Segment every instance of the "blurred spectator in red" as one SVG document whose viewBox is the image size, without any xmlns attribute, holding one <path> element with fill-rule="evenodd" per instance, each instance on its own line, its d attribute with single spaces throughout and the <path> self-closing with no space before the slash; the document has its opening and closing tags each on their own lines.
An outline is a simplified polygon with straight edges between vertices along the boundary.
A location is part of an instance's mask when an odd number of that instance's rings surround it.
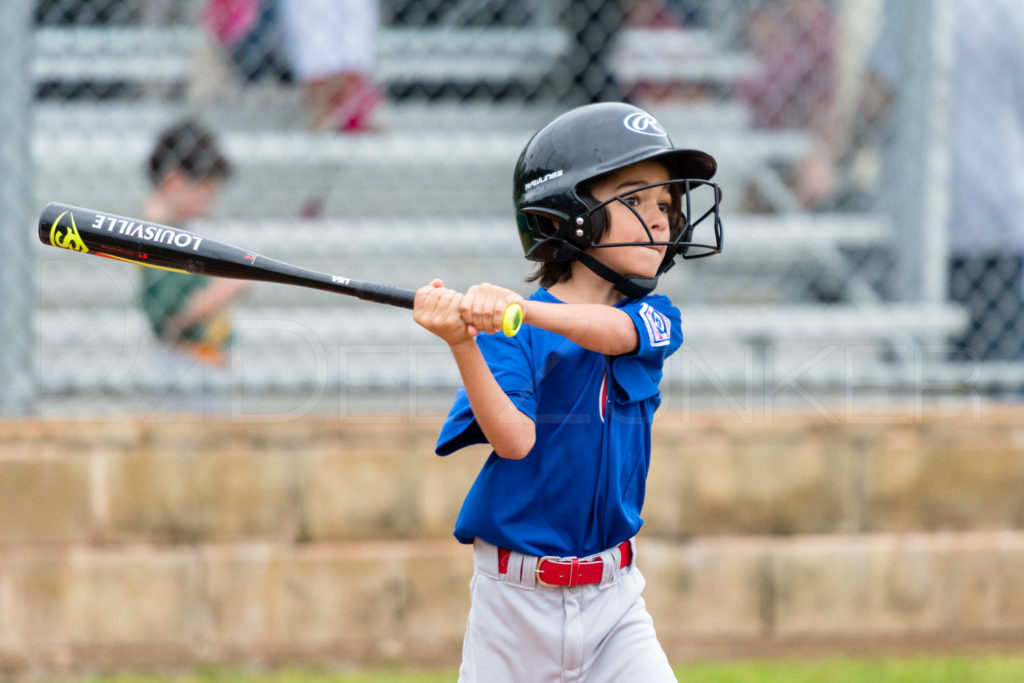
<svg viewBox="0 0 1024 683">
<path fill-rule="evenodd" d="M 283 52 L 282 37 L 277 14 L 277 0 L 207 0 L 203 13 L 203 23 L 216 41 L 227 53 L 238 76 L 245 82 L 252 82 L 268 76 L 280 81 L 287 82 L 292 80 L 291 72 Z"/>
<path fill-rule="evenodd" d="M 313 130 L 336 130 L 344 132 L 358 132 L 370 129 L 370 116 L 383 99 L 383 91 L 372 82 L 372 72 L 375 65 L 375 40 L 380 20 L 377 0 L 278 0 L 287 51 L 295 77 L 304 84 L 306 101 L 310 116 L 309 125 Z"/>
<path fill-rule="evenodd" d="M 737 84 L 736 93 L 749 104 L 756 127 L 771 129 L 803 129 L 811 135 L 814 148 L 811 154 L 797 163 L 790 173 L 789 182 L 797 198 L 806 208 L 814 209 L 830 198 L 834 190 L 835 180 L 831 160 L 834 120 L 833 106 L 836 87 L 837 33 L 832 12 L 825 0 L 765 0 L 748 11 L 743 33 L 747 47 L 757 58 L 762 68 L 758 77 Z"/>
</svg>

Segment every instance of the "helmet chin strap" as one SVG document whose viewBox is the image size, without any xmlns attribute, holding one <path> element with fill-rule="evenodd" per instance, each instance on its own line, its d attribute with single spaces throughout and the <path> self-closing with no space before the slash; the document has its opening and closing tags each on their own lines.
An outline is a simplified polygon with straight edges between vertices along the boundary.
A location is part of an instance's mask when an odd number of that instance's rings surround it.
<svg viewBox="0 0 1024 683">
<path fill-rule="evenodd" d="M 624 276 L 603 264 L 592 256 L 577 248 L 577 259 L 598 276 L 613 284 L 614 288 L 619 292 L 629 298 L 638 299 L 650 294 L 656 287 L 658 283 L 658 277 L 649 278 L 638 276 Z"/>
<path fill-rule="evenodd" d="M 674 252 L 670 248 L 655 277 L 625 276 L 610 268 L 576 245 L 566 239 L 562 244 L 567 248 L 573 259 L 578 260 L 590 270 L 603 279 L 611 283 L 618 292 L 631 299 L 639 299 L 653 292 L 657 286 L 660 275 L 668 271 L 674 264 Z M 597 233 L 601 233 L 604 219 L 603 210 L 604 205 L 614 200 L 609 200 L 587 212 L 591 221 L 599 220 L 596 229 Z M 581 227 L 585 218 L 581 216 L 576 218 L 576 224 Z M 642 224 L 643 222 L 639 215 L 633 211 Z M 597 201 L 590 195 L 586 196 L 593 201 Z M 601 210 L 595 214 L 595 209 Z M 595 229 L 593 222 L 591 229 Z"/>
</svg>

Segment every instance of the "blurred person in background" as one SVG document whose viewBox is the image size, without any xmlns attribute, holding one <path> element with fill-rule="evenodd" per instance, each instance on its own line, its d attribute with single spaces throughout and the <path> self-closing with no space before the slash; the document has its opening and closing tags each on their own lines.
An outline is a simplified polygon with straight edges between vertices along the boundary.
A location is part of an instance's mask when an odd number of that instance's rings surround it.
<svg viewBox="0 0 1024 683">
<path fill-rule="evenodd" d="M 967 331 L 954 341 L 953 358 L 960 360 L 1024 360 L 1024 129 L 1024 3 L 1019 0 L 953 0 L 954 51 L 948 104 L 949 188 L 948 236 L 949 240 L 948 286 L 950 299 L 965 306 L 971 319 Z M 883 23 L 863 82 L 859 113 L 854 119 L 849 146 L 853 151 L 871 141 L 871 132 L 881 136 L 881 169 L 874 196 L 878 204 L 891 213 L 901 200 L 899 173 L 913 172 L 895 152 L 893 144 L 900 121 L 893 114 L 908 70 L 905 32 L 914 22 L 913 5 L 902 0 L 887 0 L 883 7 Z"/>
<path fill-rule="evenodd" d="M 837 80 L 837 51 L 838 37 L 832 10 L 825 0 L 764 0 L 751 6 L 742 22 L 742 40 L 762 66 L 758 76 L 736 83 L 736 93 L 750 108 L 755 126 L 764 129 L 800 129 L 810 134 L 812 151 L 786 171 L 787 181 L 796 198 L 805 209 L 812 210 L 822 208 L 831 198 L 836 186 L 831 158 L 835 132 L 834 104 Z"/>
<path fill-rule="evenodd" d="M 278 16 L 277 0 L 207 0 L 203 12 L 203 23 L 217 43 L 227 54 L 238 77 L 244 82 L 254 82 L 266 77 L 282 82 L 291 82 L 292 74 L 283 51 L 283 39 Z"/>
<path fill-rule="evenodd" d="M 207 378 L 226 373 L 231 329 L 230 306 L 250 287 L 247 281 L 200 276 L 161 269 L 143 268 L 141 303 L 153 331 L 161 345 L 157 371 L 166 377 L 171 372 L 177 381 L 192 371 Z M 194 120 L 186 120 L 169 127 L 160 134 L 148 160 L 148 178 L 152 186 L 141 212 L 145 220 L 187 229 L 187 223 L 208 215 L 226 180 L 232 173 L 231 165 L 221 151 L 214 134 Z"/>
<path fill-rule="evenodd" d="M 376 59 L 375 40 L 380 21 L 378 0 L 278 0 L 286 48 L 294 77 L 304 85 L 310 129 L 320 131 L 361 132 L 371 129 L 371 115 L 384 98 L 383 90 L 372 82 L 372 74 Z"/>
</svg>

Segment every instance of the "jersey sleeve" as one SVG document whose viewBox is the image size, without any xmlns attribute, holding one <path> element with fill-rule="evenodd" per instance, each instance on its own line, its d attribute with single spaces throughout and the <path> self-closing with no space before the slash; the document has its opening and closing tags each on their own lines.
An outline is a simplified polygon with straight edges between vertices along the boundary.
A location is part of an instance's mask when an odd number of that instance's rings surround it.
<svg viewBox="0 0 1024 683">
<path fill-rule="evenodd" d="M 658 394 L 663 365 L 666 359 L 680 347 L 683 341 L 680 312 L 666 296 L 654 295 L 626 303 L 622 308 L 631 318 L 637 330 L 638 346 L 632 353 L 614 357 L 610 364 L 613 386 L 618 400 L 629 402 L 643 400 Z"/>
<path fill-rule="evenodd" d="M 528 348 L 529 332 L 525 326 L 515 338 L 509 338 L 500 333 L 489 335 L 482 334 L 478 336 L 477 343 L 498 384 L 521 412 L 535 421 L 537 403 L 534 382 L 534 374 Z M 472 444 L 486 443 L 486 439 L 473 413 L 464 388 L 460 388 L 451 409 L 441 430 L 435 450 L 438 455 L 447 455 Z"/>
</svg>

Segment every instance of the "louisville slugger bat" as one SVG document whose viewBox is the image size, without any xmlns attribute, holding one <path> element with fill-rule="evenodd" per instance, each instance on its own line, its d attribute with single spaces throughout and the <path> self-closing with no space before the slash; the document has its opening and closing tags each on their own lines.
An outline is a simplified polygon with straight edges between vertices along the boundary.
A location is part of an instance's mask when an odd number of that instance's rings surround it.
<svg viewBox="0 0 1024 683">
<path fill-rule="evenodd" d="M 193 274 L 295 285 L 353 296 L 364 300 L 410 309 L 414 307 L 415 291 L 372 282 L 361 281 L 311 270 L 266 257 L 254 252 L 174 227 L 51 201 L 44 209 L 38 222 L 38 236 L 43 243 L 77 252 L 87 253 L 149 267 Z M 523 310 L 517 302 L 505 309 L 501 326 L 504 334 L 511 337 L 517 333 L 523 321 Z"/>
</svg>

